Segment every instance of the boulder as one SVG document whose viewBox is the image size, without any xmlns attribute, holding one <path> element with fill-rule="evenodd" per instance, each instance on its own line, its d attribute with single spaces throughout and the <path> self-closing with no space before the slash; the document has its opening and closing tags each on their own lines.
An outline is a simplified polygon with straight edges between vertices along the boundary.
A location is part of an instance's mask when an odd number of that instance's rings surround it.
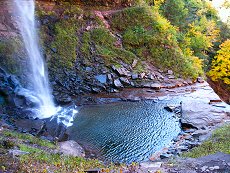
<svg viewBox="0 0 230 173">
<path fill-rule="evenodd" d="M 205 81 L 202 77 L 198 77 L 197 80 L 198 83 L 204 83 Z"/>
<path fill-rule="evenodd" d="M 25 119 L 18 119 L 20 120 L 16 120 L 15 123 L 14 123 L 17 128 L 21 130 L 19 131 L 26 132 L 36 134 L 40 133 L 43 129 L 45 126 L 45 122 L 43 120 Z"/>
<path fill-rule="evenodd" d="M 153 83 L 152 85 L 151 83 L 151 88 L 156 90 L 160 90 L 162 88 L 161 84 L 157 83 Z"/>
<path fill-rule="evenodd" d="M 124 67 L 118 68 L 117 68 L 114 66 L 112 66 L 112 69 L 120 76 L 128 76 L 128 72 Z"/>
<path fill-rule="evenodd" d="M 56 95 L 56 100 L 61 104 L 67 104 L 72 102 L 72 98 L 67 94 L 61 94 L 57 96 Z"/>
<path fill-rule="evenodd" d="M 97 79 L 100 83 L 105 84 L 107 80 L 107 76 L 105 75 L 98 75 L 94 77 L 96 78 L 94 79 Z"/>
<path fill-rule="evenodd" d="M 129 78 L 121 77 L 119 78 L 122 84 L 126 85 L 130 85 L 130 81 L 127 79 Z"/>
<path fill-rule="evenodd" d="M 107 78 L 110 83 L 113 79 L 113 75 L 111 74 L 107 74 Z"/>
<path fill-rule="evenodd" d="M 138 74 L 133 74 L 132 73 L 131 78 L 134 80 L 138 79 Z"/>
<path fill-rule="evenodd" d="M 115 79 L 117 80 L 114 80 L 114 86 L 117 88 L 122 88 L 123 86 L 119 79 Z"/>
<path fill-rule="evenodd" d="M 153 74 L 149 74 L 148 77 L 148 79 L 152 80 L 156 79 L 155 78 Z"/>
<path fill-rule="evenodd" d="M 72 140 L 69 141 L 61 142 L 57 145 L 59 145 L 59 153 L 69 156 L 79 157 L 83 157 L 85 156 L 85 152 L 83 148 L 76 142 Z"/>
</svg>

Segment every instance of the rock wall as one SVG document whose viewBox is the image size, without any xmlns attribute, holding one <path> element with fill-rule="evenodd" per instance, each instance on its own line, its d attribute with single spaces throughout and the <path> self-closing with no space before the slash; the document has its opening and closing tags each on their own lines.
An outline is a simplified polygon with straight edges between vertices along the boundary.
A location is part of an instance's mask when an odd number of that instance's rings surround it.
<svg viewBox="0 0 230 173">
<path fill-rule="evenodd" d="M 11 2 L 4 0 L 0 2 L 0 33 L 1 41 L 4 38 L 8 38 L 17 36 L 17 28 L 16 24 L 13 19 L 13 4 Z"/>
</svg>

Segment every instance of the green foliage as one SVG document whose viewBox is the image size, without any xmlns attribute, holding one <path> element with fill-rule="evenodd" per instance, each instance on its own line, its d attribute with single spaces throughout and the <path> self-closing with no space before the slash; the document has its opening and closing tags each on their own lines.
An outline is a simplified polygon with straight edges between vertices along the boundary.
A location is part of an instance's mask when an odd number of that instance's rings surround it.
<svg viewBox="0 0 230 173">
<path fill-rule="evenodd" d="M 91 159 L 87 159 L 80 157 L 66 156 L 62 154 L 57 153 L 58 148 L 52 144 L 52 148 L 50 145 L 51 144 L 46 141 L 36 138 L 30 135 L 18 133 L 13 131 L 7 130 L 2 130 L 0 133 L 0 171 L 9 172 L 26 172 L 30 171 L 35 172 L 77 172 L 82 173 L 86 170 L 94 168 L 103 168 L 109 171 L 112 170 L 116 171 L 121 167 L 111 164 L 106 166 L 101 162 L 97 160 Z M 22 151 L 28 152 L 28 154 L 21 155 L 18 157 L 13 157 L 7 150 L 13 147 L 18 147 Z M 7 140 L 7 146 L 5 145 L 6 143 Z M 4 146 L 1 145 L 4 143 Z"/>
<path fill-rule="evenodd" d="M 97 28 L 91 31 L 91 39 L 96 43 L 94 44 L 100 45 L 104 45 L 110 47 L 114 44 L 115 40 L 115 39 L 111 34 L 109 31 L 104 28 Z"/>
<path fill-rule="evenodd" d="M 185 2 L 182 0 L 166 0 L 164 4 L 160 7 L 163 9 L 163 13 L 164 15 L 173 25 L 178 26 L 182 26 L 185 22 L 188 15 L 188 10 L 185 6 Z"/>
<path fill-rule="evenodd" d="M 163 16 L 159 14 L 159 10 L 156 8 L 152 8 L 144 6 L 126 9 L 119 14 L 115 14 L 112 20 L 112 22 L 114 29 L 123 31 L 123 44 L 125 49 L 131 51 L 143 60 L 147 60 L 151 62 L 157 66 L 163 68 L 172 68 L 179 76 L 179 74 L 185 77 L 190 77 L 195 78 L 199 75 L 202 75 L 202 67 L 201 62 L 196 58 L 191 58 L 193 57 L 191 53 L 192 51 L 188 54 L 186 49 L 191 50 L 187 47 L 191 44 L 190 38 L 185 34 L 181 34 L 181 43 L 177 41 L 179 33 L 177 28 L 170 24 L 170 22 L 163 17 Z M 124 20 L 122 24 L 116 22 L 120 20 Z M 135 17 L 133 19 L 130 18 L 130 15 Z M 183 44 L 186 42 L 187 45 Z M 135 20 L 135 23 L 132 22 Z"/>
<path fill-rule="evenodd" d="M 84 32 L 82 38 L 82 44 L 80 48 L 83 55 L 87 57 L 91 56 L 90 55 L 90 40 L 91 42 L 90 32 Z"/>
<path fill-rule="evenodd" d="M 229 154 L 230 154 L 230 150 L 229 146 L 230 140 L 230 124 L 228 124 L 220 128 L 215 131 L 210 139 L 206 141 L 200 146 L 197 147 L 192 149 L 191 151 L 183 154 L 183 157 L 190 157 L 195 158 L 208 155 L 211 154 L 213 154 L 217 152 L 223 152 Z"/>
<path fill-rule="evenodd" d="M 54 58 L 50 60 L 52 64 L 57 64 L 57 66 L 62 66 L 60 67 L 69 69 L 73 67 L 76 59 L 76 49 L 78 41 L 78 38 L 76 34 L 76 30 L 77 26 L 75 23 L 77 21 L 69 20 L 63 20 L 55 24 L 55 37 L 53 42 L 52 43 L 52 47 L 57 50 L 57 53 L 59 57 L 52 57 Z"/>
<path fill-rule="evenodd" d="M 107 29 L 103 28 L 96 28 L 91 31 L 91 40 L 96 46 L 98 55 L 99 55 L 104 58 L 105 61 L 107 65 L 111 65 L 112 64 L 116 65 L 120 59 L 121 60 L 127 64 L 131 64 L 135 58 L 136 59 L 137 59 L 136 55 L 129 51 L 121 48 L 119 48 L 114 45 L 116 41 L 116 39 Z M 139 70 L 141 69 L 139 66 Z"/>
</svg>

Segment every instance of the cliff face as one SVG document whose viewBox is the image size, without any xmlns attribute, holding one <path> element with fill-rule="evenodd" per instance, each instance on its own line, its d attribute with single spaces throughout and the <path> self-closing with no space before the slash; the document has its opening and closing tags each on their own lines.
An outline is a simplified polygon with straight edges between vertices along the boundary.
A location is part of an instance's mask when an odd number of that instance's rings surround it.
<svg viewBox="0 0 230 173">
<path fill-rule="evenodd" d="M 1 1 L 0 4 L 0 35 L 1 39 L 12 37 L 16 36 L 17 34 L 16 32 L 17 28 L 16 24 L 13 19 L 13 4 L 11 2 L 7 1 Z"/>
</svg>

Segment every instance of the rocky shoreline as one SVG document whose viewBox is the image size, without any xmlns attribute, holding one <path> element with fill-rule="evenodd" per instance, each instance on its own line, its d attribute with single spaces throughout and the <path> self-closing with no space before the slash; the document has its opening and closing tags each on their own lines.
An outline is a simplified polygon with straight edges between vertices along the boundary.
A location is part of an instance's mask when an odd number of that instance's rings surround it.
<svg viewBox="0 0 230 173">
<path fill-rule="evenodd" d="M 89 94 L 82 96 L 77 99 L 71 98 L 71 103 L 76 105 L 87 106 L 94 104 L 108 104 L 119 101 L 119 102 L 134 101 L 154 100 L 154 102 L 170 99 L 173 97 L 178 97 L 183 98 L 181 104 L 169 105 L 165 108 L 169 111 L 174 111 L 176 116 L 180 119 L 182 130 L 178 137 L 172 141 L 172 143 L 153 155 L 149 158 L 150 162 L 145 163 L 141 163 L 139 168 L 135 168 L 140 172 L 144 172 L 148 169 L 157 171 L 158 169 L 167 170 L 167 166 L 168 160 L 175 157 L 184 164 L 186 162 L 177 157 L 186 152 L 199 145 L 210 137 L 213 130 L 225 123 L 230 121 L 229 113 L 230 111 L 228 105 L 223 103 L 206 82 L 198 83 L 195 84 L 176 88 L 163 88 L 159 89 L 147 88 L 125 88 L 119 92 L 111 93 Z M 19 94 L 20 85 L 14 77 L 1 70 L 1 83 L 1 94 L 5 99 L 10 100 L 10 107 L 4 105 L 1 111 L 1 128 L 15 130 L 21 133 L 26 133 L 34 135 L 44 139 L 60 142 L 60 152 L 68 155 L 70 150 L 77 156 L 85 156 L 85 152 L 81 146 L 73 141 L 69 141 L 68 133 L 63 125 L 57 125 L 55 119 L 51 121 L 49 119 L 45 120 L 33 119 L 30 113 L 23 111 L 26 107 L 31 107 L 34 102 L 24 95 Z M 176 168 L 174 167 L 169 170 L 179 170 L 182 168 Z M 210 166 L 211 170 L 214 166 Z"/>
<path fill-rule="evenodd" d="M 229 122 L 229 113 L 230 111 L 228 105 L 223 103 L 206 82 L 200 82 L 193 85 L 175 88 L 167 88 L 165 87 L 156 89 L 150 88 L 133 88 L 124 89 L 119 92 L 112 93 L 90 94 L 80 97 L 80 99 L 71 100 L 72 104 L 89 106 L 93 104 L 108 104 L 112 102 L 122 101 L 134 101 L 153 100 L 155 101 L 171 99 L 173 97 L 180 97 L 182 100 L 180 105 L 169 105 L 165 108 L 169 111 L 174 111 L 179 120 L 181 123 L 182 131 L 176 139 L 174 139 L 169 147 L 165 147 L 163 150 L 153 154 L 150 160 L 164 159 L 179 155 L 183 152 L 190 150 L 190 149 L 199 145 L 208 138 L 213 130 L 225 122 Z M 1 93 L 4 93 L 11 106 L 10 111 L 6 111 L 9 107 L 2 109 L 1 116 L 1 126 L 5 126 L 23 133 L 31 133 L 31 134 L 52 140 L 64 141 L 68 140 L 68 134 L 65 127 L 62 125 L 57 125 L 55 121 L 34 119 L 30 112 L 24 111 L 29 107 L 34 106 L 33 101 L 26 95 L 20 94 L 24 92 L 19 92 L 22 87 L 12 75 L 8 75 L 5 71 L 1 69 Z"/>
</svg>

